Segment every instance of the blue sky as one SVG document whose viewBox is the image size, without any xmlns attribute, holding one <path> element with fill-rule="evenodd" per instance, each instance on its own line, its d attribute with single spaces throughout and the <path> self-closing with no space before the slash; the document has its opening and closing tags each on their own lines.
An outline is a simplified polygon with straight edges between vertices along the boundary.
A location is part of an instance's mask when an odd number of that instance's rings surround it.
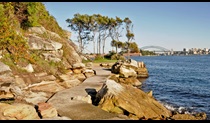
<svg viewBox="0 0 210 123">
<path fill-rule="evenodd" d="M 159 46 L 169 49 L 178 50 L 183 50 L 183 48 L 210 48 L 210 2 L 43 2 L 46 8 L 50 14 L 54 16 L 59 24 L 62 28 L 72 32 L 72 38 L 70 39 L 75 40 L 76 38 L 76 33 L 73 32 L 71 30 L 65 20 L 68 18 L 73 18 L 74 14 L 78 13 L 91 15 L 94 14 L 101 14 L 101 15 L 115 18 L 117 16 L 123 19 L 128 16 L 132 21 L 134 25 L 133 30 L 135 37 L 134 41 L 138 44 L 139 48 L 152 45 Z M 108 42 L 106 45 L 106 53 L 112 49 Z M 87 48 L 89 51 L 93 51 L 92 44 L 89 44 Z M 126 38 L 122 38 L 121 40 L 126 40 Z"/>
</svg>

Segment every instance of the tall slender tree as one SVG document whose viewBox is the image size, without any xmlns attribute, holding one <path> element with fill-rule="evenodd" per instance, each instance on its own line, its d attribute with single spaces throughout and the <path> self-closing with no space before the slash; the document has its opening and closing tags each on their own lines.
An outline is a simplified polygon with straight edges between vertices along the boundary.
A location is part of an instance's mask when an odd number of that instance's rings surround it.
<svg viewBox="0 0 210 123">
<path fill-rule="evenodd" d="M 128 55 L 128 59 L 130 59 L 130 50 L 129 47 L 130 49 L 130 44 L 131 42 L 134 38 L 134 33 L 132 33 L 133 25 L 131 20 L 127 17 L 124 19 L 126 30 L 126 34 L 128 46 L 126 47 L 128 48 L 127 51 Z"/>
<path fill-rule="evenodd" d="M 69 23 L 68 27 L 72 28 L 70 29 L 78 33 L 78 41 L 80 50 L 80 54 L 81 52 L 82 54 L 85 47 L 85 45 L 87 45 L 90 40 L 89 41 L 90 37 L 89 36 L 90 32 L 89 21 L 90 23 L 89 18 L 89 16 L 87 14 L 83 15 L 82 15 L 78 13 L 76 14 L 74 14 L 74 18 L 70 19 L 67 19 L 66 22 Z"/>
<path fill-rule="evenodd" d="M 120 36 L 121 38 L 122 36 L 122 32 L 124 28 L 122 27 L 123 23 L 123 20 L 116 16 L 116 18 L 114 18 L 116 19 L 110 18 L 110 26 L 109 33 L 112 40 L 114 44 L 116 44 L 117 47 L 115 48 L 118 48 L 117 44 L 118 44 Z M 116 43 L 114 43 L 115 41 L 116 41 Z M 118 53 L 117 50 L 116 53 Z"/>
</svg>

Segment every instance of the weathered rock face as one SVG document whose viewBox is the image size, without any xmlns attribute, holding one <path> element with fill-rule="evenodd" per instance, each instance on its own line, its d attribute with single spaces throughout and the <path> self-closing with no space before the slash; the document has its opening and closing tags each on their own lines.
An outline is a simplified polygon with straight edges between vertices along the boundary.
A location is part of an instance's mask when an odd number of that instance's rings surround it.
<svg viewBox="0 0 210 123">
<path fill-rule="evenodd" d="M 29 27 L 28 31 L 35 34 L 44 34 L 44 33 L 48 34 L 49 37 L 54 38 L 61 38 L 59 35 L 55 33 L 45 29 L 45 28 L 41 26 L 36 26 L 38 27 Z"/>
<path fill-rule="evenodd" d="M 13 83 L 14 79 L 14 75 L 12 73 L 11 68 L 10 70 L 9 66 L 5 65 L 4 63 L 0 62 L 0 69 L 1 67 L 0 72 L 0 85 L 6 82 L 7 83 Z"/>
<path fill-rule="evenodd" d="M 166 117 L 170 117 L 172 113 L 168 110 L 162 105 L 152 97 L 147 95 L 146 93 L 132 86 L 117 83 L 113 80 L 108 79 L 103 87 L 98 92 L 96 96 L 96 100 L 94 101 L 99 101 L 98 106 L 104 110 L 110 112 L 118 113 L 127 115 L 128 116 L 132 119 L 162 119 L 162 116 Z"/>
<path fill-rule="evenodd" d="M 67 39 L 70 39 L 71 37 L 71 32 L 70 32 L 66 30 L 64 30 L 67 36 Z"/>
<path fill-rule="evenodd" d="M 52 40 L 47 40 L 35 35 L 29 35 L 29 41 L 28 39 L 29 49 L 34 50 L 43 50 L 50 51 L 57 50 L 62 48 L 62 44 L 54 41 Z"/>
<path fill-rule="evenodd" d="M 1 67 L 0 72 L 0 99 L 14 99 L 14 95 L 10 92 L 10 89 L 15 80 L 14 76 L 10 68 L 8 68 L 10 67 L 4 64 L 5 63 L 0 62 L 0 69 Z"/>
<path fill-rule="evenodd" d="M 138 62 L 134 60 L 130 59 L 129 61 L 120 61 L 120 60 L 116 62 L 116 63 L 112 65 L 111 72 L 117 74 L 118 74 L 122 77 L 128 78 L 129 77 L 141 77 L 139 78 L 143 77 L 147 78 L 149 76 L 148 71 L 144 63 L 142 62 Z"/>
<path fill-rule="evenodd" d="M 72 42 L 68 40 L 70 39 L 63 39 L 57 34 L 48 30 L 41 26 L 42 27 L 33 27 L 29 28 L 29 32 L 33 34 L 29 34 L 28 39 L 29 49 L 32 50 L 37 50 L 42 51 L 40 55 L 44 58 L 43 59 L 51 61 L 58 62 L 62 61 L 63 64 L 68 67 L 69 66 L 70 66 L 74 63 L 79 63 L 83 60 L 82 59 L 79 54 L 78 56 L 77 50 L 77 46 Z M 44 35 L 48 37 L 46 38 L 42 38 L 37 35 Z M 59 42 L 52 40 L 55 38 L 58 40 L 60 40 Z M 65 58 L 64 59 L 64 54 L 69 54 L 65 56 Z M 68 35 L 69 37 L 69 34 Z"/>
<path fill-rule="evenodd" d="M 111 72 L 119 76 L 115 76 L 114 78 L 115 82 L 117 80 L 118 83 L 122 83 L 136 86 L 140 86 L 141 84 L 140 82 L 136 82 L 139 80 L 136 78 L 147 78 L 149 76 L 148 71 L 144 63 L 142 62 L 138 62 L 134 60 L 131 59 L 127 61 L 120 61 L 120 60 L 116 62 L 116 63 L 112 65 L 111 70 Z M 116 78 L 117 77 L 119 78 Z"/>
<path fill-rule="evenodd" d="M 139 89 L 130 85 L 121 83 L 118 83 L 111 79 L 108 79 L 104 85 L 102 87 L 97 93 L 95 97 L 95 100 L 93 100 L 93 104 L 108 112 L 126 115 L 127 116 L 131 119 L 138 120 L 204 120 L 207 118 L 205 113 L 199 113 L 191 115 L 192 114 L 182 114 L 175 112 L 169 110 L 160 103 L 153 97 L 152 92 L 152 91 L 146 93 Z"/>
<path fill-rule="evenodd" d="M 108 78 L 111 79 L 118 83 L 121 83 L 134 86 L 141 86 L 142 85 L 142 81 L 141 83 L 137 78 L 133 77 L 125 78 L 119 77 L 119 75 L 112 75 Z"/>
</svg>

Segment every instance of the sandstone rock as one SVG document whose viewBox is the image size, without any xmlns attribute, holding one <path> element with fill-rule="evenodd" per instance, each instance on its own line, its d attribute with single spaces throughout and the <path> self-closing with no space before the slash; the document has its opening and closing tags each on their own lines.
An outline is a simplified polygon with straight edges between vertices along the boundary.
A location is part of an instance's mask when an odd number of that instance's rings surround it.
<svg viewBox="0 0 210 123">
<path fill-rule="evenodd" d="M 136 71 L 134 72 L 136 72 L 136 74 L 135 76 L 133 72 L 133 76 L 140 78 L 147 78 L 149 76 L 148 71 L 143 62 L 138 62 L 132 59 L 129 59 L 129 61 L 118 61 L 114 64 L 113 64 L 111 68 L 111 72 L 115 74 L 120 74 L 121 77 L 124 77 L 131 76 L 131 72 Z M 129 70 L 130 72 L 128 72 Z"/>
<path fill-rule="evenodd" d="M 78 74 L 83 73 L 83 68 L 75 68 L 71 71 L 73 71 L 73 73 Z"/>
<path fill-rule="evenodd" d="M 120 76 L 116 74 L 114 75 L 109 76 L 109 79 L 111 79 L 115 81 L 116 82 L 125 84 L 130 85 L 137 86 L 141 86 L 142 84 L 137 78 L 133 77 L 126 78 L 118 77 Z"/>
<path fill-rule="evenodd" d="M 46 31 L 49 35 L 51 38 L 59 38 L 60 39 L 61 38 L 57 33 L 47 30 Z"/>
<path fill-rule="evenodd" d="M 22 99 L 23 100 L 24 100 L 28 103 L 35 105 L 39 104 L 38 103 L 47 101 L 51 95 L 50 95 L 45 92 L 34 92 L 30 91 L 26 94 L 25 95 Z"/>
<path fill-rule="evenodd" d="M 38 27 L 29 27 L 28 31 L 34 33 L 42 34 L 46 32 L 46 29 L 43 27 L 42 26 L 40 27 L 36 26 Z"/>
<path fill-rule="evenodd" d="M 139 89 L 135 88 L 131 86 L 117 83 L 113 80 L 108 79 L 102 88 L 98 92 L 96 96 L 96 100 L 94 100 L 99 102 L 98 106 L 104 110 L 109 112 L 113 112 L 123 114 L 125 114 L 131 118 L 136 119 L 157 119 L 157 118 L 161 119 L 162 116 L 168 117 L 171 116 L 171 112 L 168 110 L 161 104 L 153 98 L 149 96 L 144 92 Z"/>
<path fill-rule="evenodd" d="M 5 83 L 14 83 L 15 80 L 14 75 L 13 75 L 11 70 L 8 65 L 6 65 L 2 62 L 0 62 L 0 69 L 1 67 L 0 72 L 0 85 L 4 84 Z"/>
<path fill-rule="evenodd" d="M 28 45 L 29 43 L 29 49 L 32 50 L 47 50 L 47 51 L 51 50 L 55 50 L 54 46 L 49 41 L 42 38 L 34 35 L 30 35 L 29 38 Z"/>
<path fill-rule="evenodd" d="M 17 86 L 21 88 L 25 88 L 27 86 L 25 82 L 22 77 L 18 76 L 15 76 L 15 82 Z"/>
<path fill-rule="evenodd" d="M 95 74 L 91 72 L 86 72 L 88 73 L 84 73 L 85 77 L 88 78 L 95 75 Z"/>
<path fill-rule="evenodd" d="M 34 107 L 30 105 L 26 104 L 16 103 L 12 104 L 12 105 L 4 103 L 0 103 L 0 119 L 3 120 L 33 120 L 40 119 Z"/>
<path fill-rule="evenodd" d="M 120 77 L 126 77 L 124 78 L 133 77 L 137 77 L 136 71 L 135 70 L 131 68 L 127 68 L 126 66 L 122 65 L 120 68 L 119 73 Z"/>
<path fill-rule="evenodd" d="M 198 113 L 193 115 L 191 114 L 180 114 L 178 113 L 174 115 L 171 117 L 171 119 L 176 120 L 206 120 L 207 117 L 205 113 Z"/>
<path fill-rule="evenodd" d="M 59 83 L 60 85 L 66 88 L 70 88 L 78 85 L 82 83 L 80 80 L 76 79 L 72 79 L 68 80 L 65 80 Z"/>
<path fill-rule="evenodd" d="M 132 59 L 129 59 L 128 63 L 129 61 L 129 65 L 133 66 L 137 68 L 139 67 L 138 62 Z"/>
<path fill-rule="evenodd" d="M 89 95 L 85 95 L 87 96 L 82 97 L 84 96 L 77 96 L 73 97 L 72 101 L 73 100 L 78 100 L 86 102 L 90 104 L 92 104 L 91 96 Z"/>
<path fill-rule="evenodd" d="M 33 73 L 31 72 L 35 72 L 34 71 L 32 64 L 28 64 L 24 69 L 28 72 Z"/>
<path fill-rule="evenodd" d="M 11 70 L 8 65 L 6 65 L 2 62 L 0 62 L 0 66 L 1 70 L 0 68 L 0 74 L 7 72 L 11 72 Z"/>
<path fill-rule="evenodd" d="M 82 73 L 78 74 L 73 74 L 73 77 L 80 79 L 79 80 L 83 82 L 86 78 L 86 76 Z"/>
<path fill-rule="evenodd" d="M 86 78 L 88 78 L 97 74 L 96 73 L 94 70 L 90 69 L 84 69 L 83 71 L 83 75 L 84 74 Z"/>
<path fill-rule="evenodd" d="M 51 42 L 56 51 L 62 48 L 63 45 L 60 43 L 53 41 Z"/>
<path fill-rule="evenodd" d="M 62 90 L 65 89 L 64 87 L 60 86 L 57 82 L 53 81 L 43 81 L 40 83 L 33 84 L 28 86 L 27 88 L 29 88 L 33 91 L 40 91 L 54 93 Z"/>
<path fill-rule="evenodd" d="M 91 62 L 89 62 L 85 64 L 86 68 L 92 68 L 93 67 L 93 63 Z"/>
<path fill-rule="evenodd" d="M 140 68 L 136 69 L 138 79 L 139 78 L 145 78 L 149 77 L 149 76 L 147 68 L 143 67 L 144 68 Z"/>
<path fill-rule="evenodd" d="M 70 39 L 71 37 L 71 32 L 70 32 L 66 30 L 63 31 L 66 33 L 67 37 L 67 39 Z"/>
<path fill-rule="evenodd" d="M 43 102 L 39 102 L 41 103 L 38 103 L 38 112 L 41 114 L 42 118 L 51 118 L 59 116 L 58 115 L 57 111 L 51 104 Z"/>
<path fill-rule="evenodd" d="M 74 69 L 79 68 L 85 68 L 85 64 L 81 63 L 76 63 L 72 65 L 73 70 Z"/>
<path fill-rule="evenodd" d="M 0 100 L 3 100 L 14 99 L 14 97 L 13 93 L 9 92 L 0 91 Z"/>
</svg>

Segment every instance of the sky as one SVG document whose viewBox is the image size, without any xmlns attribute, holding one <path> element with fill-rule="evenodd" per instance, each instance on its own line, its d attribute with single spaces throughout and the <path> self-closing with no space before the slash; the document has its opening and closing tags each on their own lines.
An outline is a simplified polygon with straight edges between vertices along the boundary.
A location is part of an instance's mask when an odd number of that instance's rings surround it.
<svg viewBox="0 0 210 123">
<path fill-rule="evenodd" d="M 95 14 L 101 14 L 101 15 L 115 18 L 116 16 L 122 19 L 126 17 L 130 18 L 133 24 L 133 32 L 135 36 L 133 42 L 136 42 L 140 48 L 146 46 L 160 46 L 170 50 L 172 49 L 175 51 L 180 51 L 184 48 L 190 49 L 191 48 L 210 48 L 210 2 L 43 2 L 47 10 L 51 15 L 55 17 L 60 27 L 71 32 L 72 32 L 71 40 L 76 41 L 77 33 L 72 31 L 68 26 L 66 19 L 72 19 L 76 13 L 92 15 Z M 87 52 L 93 52 L 93 45 L 90 43 L 87 47 Z M 107 52 L 112 50 L 110 43 L 107 43 L 105 50 Z M 120 40 L 127 40 L 127 38 L 125 37 Z"/>
</svg>

